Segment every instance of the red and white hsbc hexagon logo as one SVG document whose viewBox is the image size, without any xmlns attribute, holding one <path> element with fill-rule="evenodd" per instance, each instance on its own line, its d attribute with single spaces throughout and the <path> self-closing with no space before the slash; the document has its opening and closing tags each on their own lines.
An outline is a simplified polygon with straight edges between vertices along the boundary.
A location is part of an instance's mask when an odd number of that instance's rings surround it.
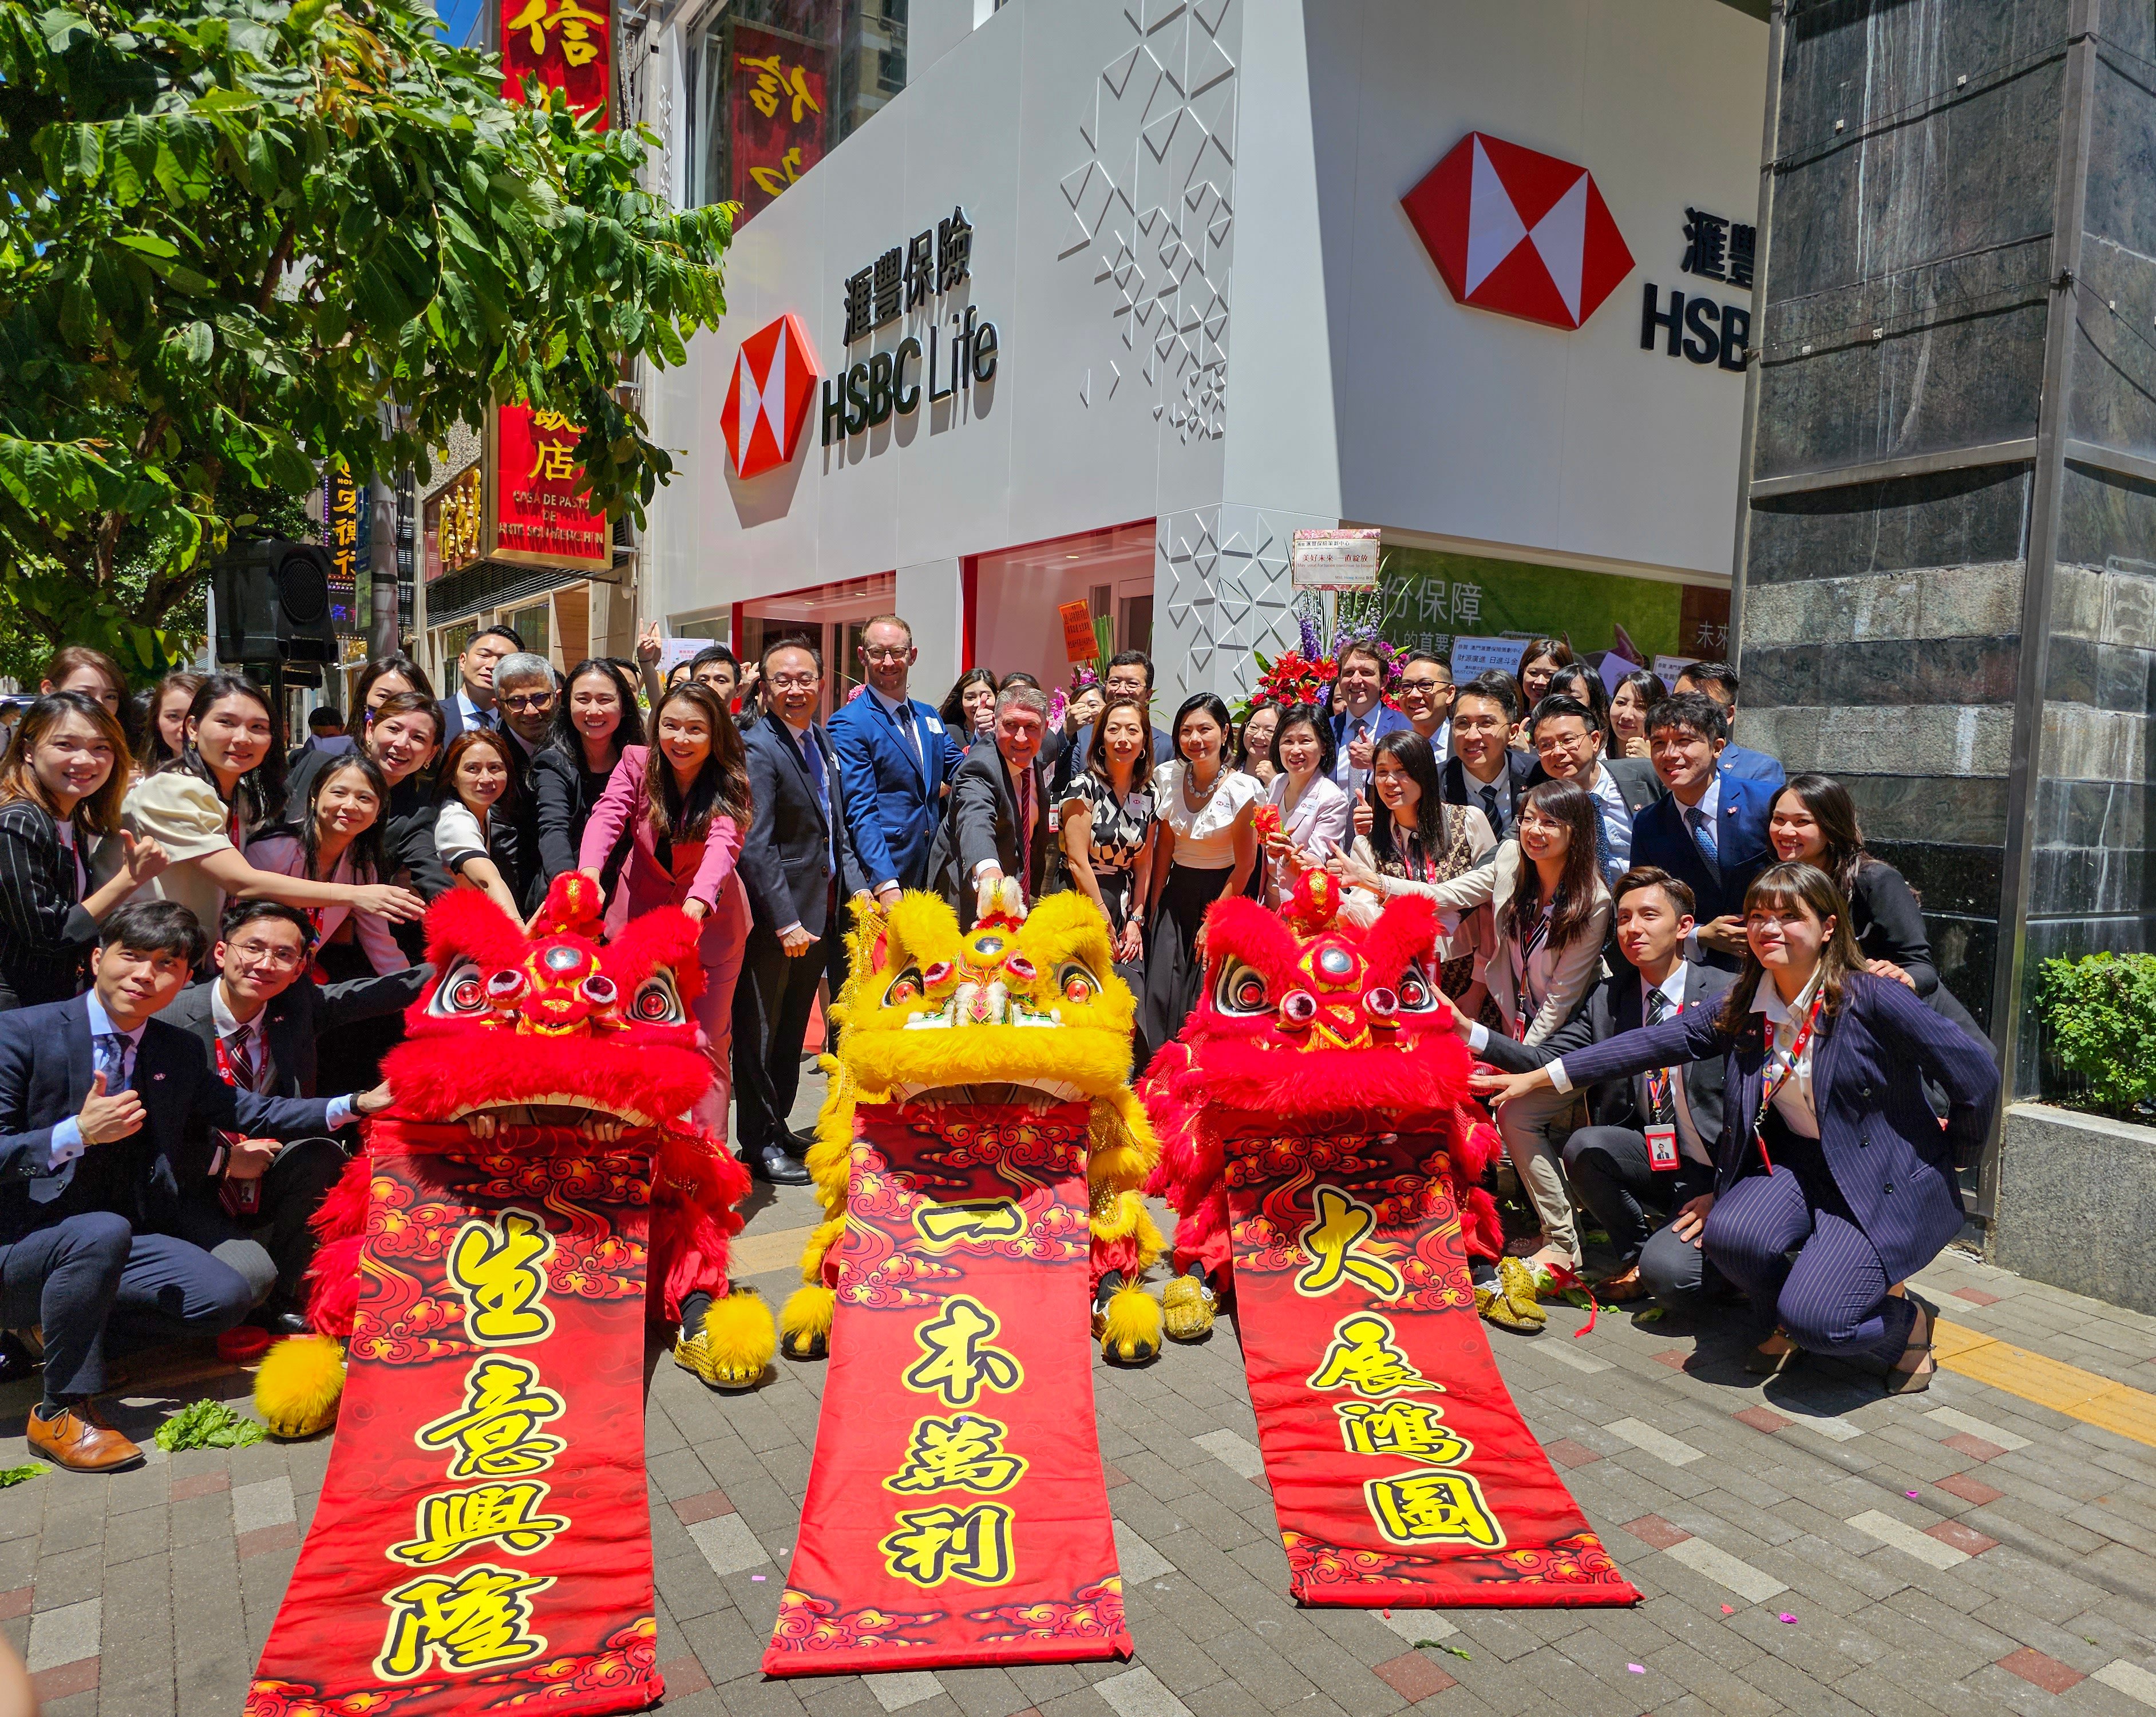
<svg viewBox="0 0 2156 1717">
<path fill-rule="evenodd" d="M 1588 168 L 1478 132 L 1470 132 L 1402 200 L 1403 207 L 1456 301 L 1569 331 L 1580 327 L 1630 272 L 1635 263 Z"/>
<path fill-rule="evenodd" d="M 820 373 L 807 332 L 796 316 L 788 313 L 742 341 L 722 411 L 723 432 L 737 476 L 747 480 L 789 463 L 793 457 Z"/>
</svg>

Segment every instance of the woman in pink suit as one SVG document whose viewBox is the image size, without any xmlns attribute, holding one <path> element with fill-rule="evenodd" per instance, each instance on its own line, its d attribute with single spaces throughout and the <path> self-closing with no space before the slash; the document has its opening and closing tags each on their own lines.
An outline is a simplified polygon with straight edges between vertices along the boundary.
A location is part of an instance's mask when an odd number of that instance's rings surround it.
<svg viewBox="0 0 2156 1717">
<path fill-rule="evenodd" d="M 625 830 L 632 837 L 604 921 L 610 938 L 636 917 L 660 907 L 678 907 L 704 923 L 700 952 L 706 985 L 694 1004 L 714 1079 L 696 1114 L 721 1140 L 726 1138 L 732 1003 L 749 927 L 749 907 L 736 867 L 750 815 L 750 788 L 742 744 L 732 720 L 714 693 L 697 681 L 686 681 L 664 694 L 652 722 L 654 745 L 626 747 L 586 825 L 579 848 L 579 869 L 595 881 Z"/>
</svg>

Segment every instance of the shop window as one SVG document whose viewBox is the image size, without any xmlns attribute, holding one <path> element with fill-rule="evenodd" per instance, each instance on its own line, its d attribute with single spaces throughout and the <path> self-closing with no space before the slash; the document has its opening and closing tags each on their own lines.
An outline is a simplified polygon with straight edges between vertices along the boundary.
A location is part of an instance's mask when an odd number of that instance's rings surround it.
<svg viewBox="0 0 2156 1717">
<path fill-rule="evenodd" d="M 1065 604 L 1083 603 L 1091 614 L 1115 615 L 1111 650 L 1149 647 L 1155 530 L 1149 521 L 981 556 L 977 558 L 975 660 L 1000 676 L 1019 669 L 1030 672 L 1050 689 L 1069 684 L 1070 674 L 1058 609 Z M 1142 603 L 1144 642 L 1131 642 L 1131 616 Z"/>
<path fill-rule="evenodd" d="M 526 652 L 545 657 L 550 651 L 550 611 L 548 604 L 541 604 L 504 613 L 501 622 L 518 635 Z"/>
<path fill-rule="evenodd" d="M 906 86 L 908 0 L 734 0 L 692 33 L 685 59 L 690 121 L 685 196 L 690 207 L 733 200 L 742 206 L 737 224 L 747 222 Z"/>
<path fill-rule="evenodd" d="M 1116 650 L 1136 650 L 1152 655 L 1153 595 L 1149 592 L 1122 597 L 1117 618 Z"/>
</svg>

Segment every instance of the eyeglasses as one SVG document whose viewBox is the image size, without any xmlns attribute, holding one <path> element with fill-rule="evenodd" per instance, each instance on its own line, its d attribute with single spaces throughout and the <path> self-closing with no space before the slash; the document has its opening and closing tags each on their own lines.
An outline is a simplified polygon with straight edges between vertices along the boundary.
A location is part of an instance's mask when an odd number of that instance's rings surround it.
<svg viewBox="0 0 2156 1717">
<path fill-rule="evenodd" d="M 812 673 L 798 675 L 772 675 L 769 681 L 773 686 L 783 689 L 805 689 L 814 687 L 818 682 L 819 676 Z"/>
<path fill-rule="evenodd" d="M 861 652 L 866 659 L 871 661 L 891 663 L 902 661 L 911 653 L 911 647 L 876 646 L 864 645 Z"/>
<path fill-rule="evenodd" d="M 265 964 L 278 967 L 297 967 L 305 957 L 305 949 L 249 941 L 228 944 L 229 950 L 244 965 Z"/>
<path fill-rule="evenodd" d="M 505 707 L 519 713 L 547 709 L 556 702 L 556 694 L 551 691 L 545 692 L 502 697 L 500 701 Z"/>
<path fill-rule="evenodd" d="M 1423 691 L 1433 692 L 1436 691 L 1450 689 L 1450 682 L 1439 681 L 1433 678 L 1414 678 L 1403 677 L 1399 685 L 1402 690 L 1412 689 Z"/>
</svg>

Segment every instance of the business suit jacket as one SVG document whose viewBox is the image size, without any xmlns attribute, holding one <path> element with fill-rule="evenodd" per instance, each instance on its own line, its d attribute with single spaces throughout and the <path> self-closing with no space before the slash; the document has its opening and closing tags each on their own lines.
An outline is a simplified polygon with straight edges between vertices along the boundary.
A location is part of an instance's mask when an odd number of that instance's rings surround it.
<svg viewBox="0 0 2156 1717">
<path fill-rule="evenodd" d="M 32 800 L 18 799 L 0 805 L 0 1009 L 26 1007 L 70 998 L 84 987 L 87 959 L 97 941 L 99 927 L 80 904 L 75 863 L 61 843 L 54 816 Z M 89 882 L 90 841 L 78 830 L 83 860 L 82 883 Z"/>
<path fill-rule="evenodd" d="M 1485 809 L 1479 784 L 1468 776 L 1464 762 L 1455 755 L 1441 760 L 1442 796 L 1447 803 Z M 1515 805 L 1539 768 L 1539 760 L 1533 753 L 1507 747 L 1504 755 L 1512 782 Z M 1502 791 L 1498 795 L 1497 816 L 1491 825 L 1493 834 L 1501 841 L 1510 833 L 1516 817 L 1505 804 Z"/>
<path fill-rule="evenodd" d="M 1034 777 L 1036 815 L 1030 851 L 1022 866 L 1019 843 L 1021 825 L 1014 782 L 999 750 L 992 743 L 972 748 L 953 778 L 949 806 L 932 862 L 932 887 L 956 907 L 963 928 L 974 922 L 977 894 L 972 880 L 977 866 L 993 860 L 1007 876 L 1026 876 L 1030 897 L 1037 894 L 1043 881 L 1049 846 L 1050 795 L 1045 770 L 1037 757 L 1030 766 Z"/>
<path fill-rule="evenodd" d="M 1614 758 L 1605 756 L 1601 760 L 1601 768 L 1616 785 L 1625 805 L 1635 815 L 1662 795 L 1664 789 L 1650 763 L 1644 758 Z M 1537 758 L 1522 783 L 1522 790 L 1551 779 Z"/>
<path fill-rule="evenodd" d="M 585 769 L 583 760 L 551 744 L 540 748 L 531 760 L 527 784 L 532 800 L 539 876 L 542 888 L 559 875 L 581 867 L 583 835 L 614 772 L 611 769 L 595 775 Z M 612 878 L 603 876 L 603 883 L 610 886 Z M 598 867 L 603 871 L 608 854 Z"/>
<path fill-rule="evenodd" d="M 443 719 L 440 752 L 445 752 L 449 745 L 465 731 L 468 725 L 459 698 L 460 685 L 451 687 L 445 696 L 437 701 Z"/>
<path fill-rule="evenodd" d="M 1348 759 L 1349 736 L 1353 732 L 1357 718 L 1343 711 L 1331 718 L 1336 748 L 1334 780 L 1346 788 L 1353 778 L 1353 766 Z M 1372 740 L 1396 731 L 1412 731 L 1412 722 L 1401 712 L 1380 702 L 1365 717 Z"/>
<path fill-rule="evenodd" d="M 670 841 L 665 860 L 642 803 L 649 748 L 627 747 L 583 830 L 578 868 L 601 870 L 627 835 L 627 851 L 608 896 L 604 928 L 609 938 L 619 934 L 634 918 L 662 907 L 682 907 L 693 898 L 706 907 L 699 957 L 707 966 L 719 965 L 728 943 L 737 946 L 749 929 L 749 908 L 738 868 L 746 833 L 732 815 L 714 815 L 703 842 Z"/>
<path fill-rule="evenodd" d="M 1555 1033 L 1538 1044 L 1524 1044 L 1492 1034 L 1477 1057 L 1508 1072 L 1527 1072 L 1563 1056 L 1569 1072 L 1573 1052 L 1640 1027 L 1645 1020 L 1641 975 L 1629 962 L 1622 962 L 1590 992 L 1584 1006 Z M 1681 1076 L 1695 1129 L 1711 1157 L 1716 1152 L 1722 1128 L 1726 1059 L 1712 1056 L 1683 1064 Z M 1588 1108 L 1593 1123 L 1643 1131 L 1653 1113 L 1643 1073 L 1604 1080 L 1589 1089 Z M 1734 973 L 1697 960 L 1686 961 L 1686 1007 L 1717 1006 L 1735 979 Z"/>
<path fill-rule="evenodd" d="M 820 939 L 831 922 L 832 884 L 837 881 L 848 896 L 868 890 L 847 828 L 843 775 L 820 723 L 808 730 L 824 757 L 827 790 L 821 797 L 814 791 L 793 729 L 774 714 L 743 736 L 754 808 L 738 858 L 752 914 L 752 936 L 773 938 L 793 923 Z M 834 871 L 830 857 L 834 839 L 838 861 Z"/>
<path fill-rule="evenodd" d="M 919 753 L 896 718 L 872 690 L 864 690 L 832 718 L 827 733 L 843 777 L 849 830 L 861 871 L 873 889 L 894 882 L 905 889 L 921 889 L 927 879 L 929 857 L 942 811 L 942 788 L 963 760 L 965 752 L 932 706 L 915 698 L 906 700 L 921 745 Z"/>
<path fill-rule="evenodd" d="M 1753 879 L 1775 861 L 1767 835 L 1771 807 L 1778 789 L 1765 784 L 1723 774 L 1720 782 L 1717 825 L 1718 863 L 1711 873 L 1673 795 L 1666 794 L 1637 814 L 1634 820 L 1631 865 L 1658 866 L 1684 882 L 1693 891 L 1696 920 L 1703 924 L 1712 918 L 1742 912 L 1744 896 Z"/>
<path fill-rule="evenodd" d="M 1999 1081 L 1990 1049 L 1930 1009 L 1899 982 L 1856 972 L 1844 979 L 1844 1005 L 1837 1015 L 1822 1014 L 1812 1056 L 1812 1087 L 1824 1159 L 1858 1225 L 1881 1257 L 1889 1281 L 1902 1280 L 1924 1267 L 1962 1228 L 1965 1215 L 1955 1166 L 1981 1148 Z M 1673 1020 L 1625 1033 L 1564 1056 L 1565 1074 L 1575 1087 L 1715 1055 L 1726 1057 L 1724 1119 L 1716 1154 L 1716 1192 L 1725 1192 L 1758 1160 L 1752 1129 L 1764 1092 L 1768 1056 L 1763 1015 L 1746 1012 L 1734 1034 L 1722 1030 L 1719 1008 L 1688 1008 Z M 1949 1105 L 1944 1128 L 1927 1102 L 1920 1074 L 1943 1087 Z"/>
<path fill-rule="evenodd" d="M 1785 779 L 1783 765 L 1770 755 L 1731 743 L 1726 745 L 1719 758 L 1719 764 L 1724 773 L 1739 779 L 1762 782 L 1779 789 Z"/>
<path fill-rule="evenodd" d="M 147 1020 L 136 1050 L 130 1087 L 142 1098 L 145 1123 L 130 1139 L 94 1146 L 49 1174 L 53 1129 L 79 1112 L 91 1087 L 94 1061 L 87 1000 L 79 997 L 0 1016 L 0 1245 L 82 1211 L 104 1209 L 139 1221 L 151 1197 L 178 1195 L 174 1164 L 187 1161 L 186 1132 L 195 1121 L 247 1136 L 298 1137 L 326 1133 L 326 1100 L 264 1096 L 237 1091 L 218 1077 L 211 1054 L 190 1031 L 158 1018 Z"/>
</svg>

